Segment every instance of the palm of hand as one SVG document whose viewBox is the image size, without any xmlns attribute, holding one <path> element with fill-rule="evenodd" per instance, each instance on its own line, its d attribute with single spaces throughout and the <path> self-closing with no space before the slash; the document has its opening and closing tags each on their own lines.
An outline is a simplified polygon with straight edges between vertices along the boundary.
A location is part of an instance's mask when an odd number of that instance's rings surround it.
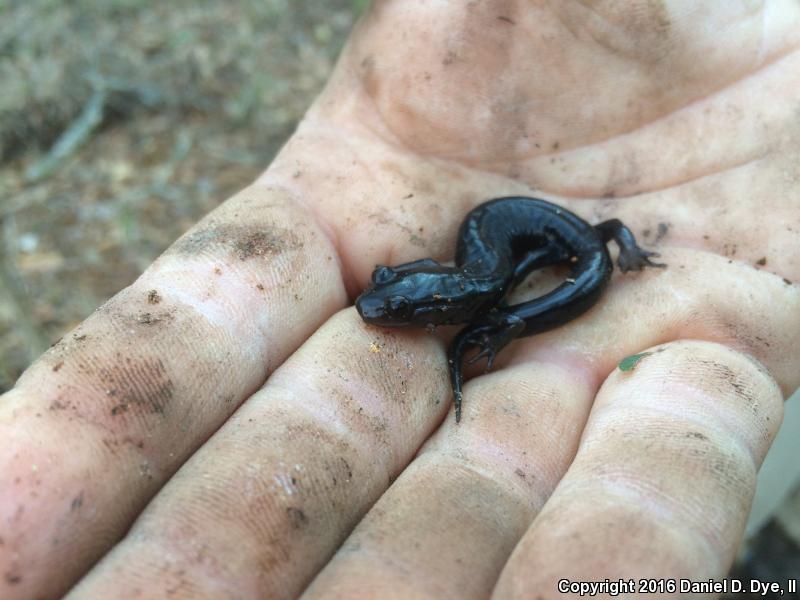
<svg viewBox="0 0 800 600">
<path fill-rule="evenodd" d="M 800 280 L 796 191 L 798 144 L 796 7 L 694 9 L 651 3 L 502 3 L 379 3 L 357 30 L 329 85 L 287 147 L 260 180 L 201 222 L 136 282 L 28 371 L 0 409 L 0 426 L 10 449 L 2 458 L 5 522 L 0 553 L 8 589 L 22 598 L 64 589 L 98 557 L 192 452 L 203 445 L 158 494 L 127 537 L 75 590 L 76 597 L 124 596 L 137 588 L 155 596 L 171 589 L 195 598 L 228 589 L 241 596 L 291 597 L 304 587 L 348 538 L 308 591 L 308 596 L 340 594 L 485 596 L 495 585 L 498 598 L 536 589 L 549 598 L 559 578 L 721 577 L 733 556 L 752 493 L 754 472 L 780 422 L 780 397 L 796 389 L 800 294 L 787 280 Z M 448 393 L 441 343 L 424 333 L 366 329 L 350 309 L 328 318 L 363 286 L 373 266 L 424 257 L 451 258 L 457 224 L 468 209 L 487 198 L 510 194 L 545 195 L 595 222 L 617 216 L 660 250 L 669 270 L 616 279 L 595 310 L 563 328 L 507 348 L 506 367 L 469 384 L 464 424 L 443 421 Z M 613 370 L 617 360 L 658 344 L 660 349 L 627 375 Z M 29 464 L 47 465 L 46 493 L 34 484 Z M 74 557 L 59 578 L 48 578 L 46 564 Z M 148 311 L 165 325 L 160 332 L 137 317 Z M 244 404 L 209 441 L 202 443 L 245 398 Z M 30 510 L 17 516 L 17 498 L 26 497 Z M 44 422 L 35 414 L 57 403 Z M 82 500 L 63 504 L 64 490 Z M 284 363 L 252 397 L 271 370 Z"/>
</svg>

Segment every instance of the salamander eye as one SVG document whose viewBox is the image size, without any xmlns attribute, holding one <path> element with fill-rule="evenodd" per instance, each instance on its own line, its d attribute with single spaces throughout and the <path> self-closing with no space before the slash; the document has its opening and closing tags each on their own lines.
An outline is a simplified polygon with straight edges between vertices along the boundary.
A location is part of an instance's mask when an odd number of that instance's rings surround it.
<svg viewBox="0 0 800 600">
<path fill-rule="evenodd" d="M 371 279 L 374 284 L 381 285 L 389 282 L 396 277 L 396 273 L 390 267 L 379 265 L 373 271 Z"/>
<path fill-rule="evenodd" d="M 400 296 L 390 296 L 384 302 L 384 309 L 389 316 L 396 319 L 407 319 L 411 317 L 413 310 L 410 302 L 406 297 Z"/>
</svg>

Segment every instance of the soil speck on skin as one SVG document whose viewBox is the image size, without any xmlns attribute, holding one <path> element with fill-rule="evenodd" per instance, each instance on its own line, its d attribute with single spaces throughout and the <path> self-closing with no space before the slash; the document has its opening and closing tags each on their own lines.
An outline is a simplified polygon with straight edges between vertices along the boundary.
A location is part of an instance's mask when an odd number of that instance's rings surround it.
<svg viewBox="0 0 800 600">
<path fill-rule="evenodd" d="M 82 505 L 83 501 L 83 492 L 81 492 L 72 500 L 70 509 L 71 511 L 75 511 L 79 509 Z"/>
<path fill-rule="evenodd" d="M 64 361 L 59 361 L 59 362 L 55 364 L 52 368 L 53 373 L 54 372 L 58 372 L 64 364 Z"/>
<path fill-rule="evenodd" d="M 129 411 L 133 411 L 152 414 L 163 414 L 166 406 L 174 396 L 174 385 L 162 360 L 157 358 L 149 359 L 145 358 L 138 360 L 127 360 L 125 365 L 115 364 L 110 367 L 98 366 L 97 372 L 104 391 L 113 390 L 114 403 L 110 410 L 111 415 L 115 416 Z"/>
<path fill-rule="evenodd" d="M 783 282 L 787 285 L 792 285 L 792 283 L 789 279 L 785 278 L 782 278 Z"/>
<path fill-rule="evenodd" d="M 295 507 L 287 507 L 286 512 L 289 519 L 290 524 L 293 529 L 301 529 L 308 523 L 308 519 L 303 510 L 299 508 Z"/>
<path fill-rule="evenodd" d="M 277 255 L 285 251 L 300 248 L 303 244 L 292 231 L 273 225 L 263 225 L 259 226 L 224 223 L 212 225 L 190 233 L 180 239 L 171 247 L 170 252 L 187 255 L 196 255 L 202 252 L 229 249 L 238 259 L 243 261 L 256 257 Z"/>
<path fill-rule="evenodd" d="M 79 334 L 75 334 L 74 333 L 73 338 L 75 341 L 82 341 L 86 340 L 88 336 L 85 334 L 77 335 Z"/>
<path fill-rule="evenodd" d="M 253 257 L 281 253 L 286 247 L 285 240 L 272 232 L 264 231 L 259 232 L 253 232 L 246 236 L 236 241 L 234 245 L 238 258 L 243 261 Z"/>
<path fill-rule="evenodd" d="M 155 289 L 148 290 L 147 299 L 149 304 L 157 304 L 161 302 L 161 297 Z"/>
<path fill-rule="evenodd" d="M 716 362 L 712 360 L 699 360 L 698 362 L 706 366 L 713 375 L 728 383 L 736 395 L 747 403 L 755 415 L 758 405 L 758 400 L 751 389 L 743 383 L 741 379 L 733 369 L 727 365 Z"/>
<path fill-rule="evenodd" d="M 217 267 L 214 268 L 214 273 L 217 275 L 221 275 L 223 271 L 222 270 L 221 268 Z"/>
<path fill-rule="evenodd" d="M 506 23 L 512 25 L 516 25 L 515 21 L 509 17 L 504 15 L 498 15 L 497 18 L 498 20 Z"/>
<path fill-rule="evenodd" d="M 150 313 L 147 312 L 139 314 L 137 318 L 137 322 L 141 324 L 148 325 L 155 323 L 161 320 L 160 318 L 155 316 Z"/>
<path fill-rule="evenodd" d="M 265 288 L 264 288 L 263 284 L 260 284 L 260 283 L 256 285 L 256 288 L 260 291 L 264 291 Z"/>
<path fill-rule="evenodd" d="M 5 579 L 8 584 L 13 585 L 19 584 L 22 580 L 21 575 L 14 573 L 5 573 Z"/>
<path fill-rule="evenodd" d="M 347 460 L 342 457 L 341 460 L 343 464 L 343 466 L 346 472 L 348 480 L 352 479 L 353 475 L 351 468 Z"/>
<path fill-rule="evenodd" d="M 762 257 L 756 261 L 756 264 L 760 266 L 765 266 L 767 263 L 767 259 L 766 257 Z"/>
<path fill-rule="evenodd" d="M 658 243 L 664 237 L 665 237 L 669 230 L 671 224 L 663 222 L 660 222 L 657 227 L 657 231 L 654 243 Z"/>
<path fill-rule="evenodd" d="M 694 439 L 705 440 L 703 441 L 708 440 L 707 436 L 699 432 L 687 432 L 685 437 L 696 438 Z"/>
</svg>

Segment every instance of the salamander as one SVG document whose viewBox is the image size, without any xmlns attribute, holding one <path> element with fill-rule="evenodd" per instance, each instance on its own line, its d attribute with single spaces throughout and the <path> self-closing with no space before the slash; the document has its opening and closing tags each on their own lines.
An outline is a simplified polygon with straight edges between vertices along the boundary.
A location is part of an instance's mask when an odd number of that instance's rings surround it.
<svg viewBox="0 0 800 600">
<path fill-rule="evenodd" d="M 607 220 L 594 226 L 562 207 L 538 198 L 514 196 L 494 199 L 479 205 L 467 214 L 458 231 L 454 266 L 446 266 L 428 257 L 393 267 L 378 265 L 373 271 L 370 285 L 356 300 L 357 311 L 365 322 L 381 326 L 416 326 L 434 328 L 439 325 L 467 324 L 453 339 L 448 350 L 449 372 L 453 391 L 456 423 L 460 421 L 462 398 L 462 363 L 467 352 L 473 348 L 480 350 L 469 362 L 486 357 L 486 371 L 490 369 L 497 353 L 512 340 L 553 329 L 581 315 L 596 303 L 610 278 L 613 266 L 606 244 L 613 239 L 619 248 L 618 265 L 622 272 L 666 265 L 649 260 L 658 254 L 639 248 L 631 231 L 618 219 Z M 571 275 L 554 290 L 526 302 L 508 306 L 506 297 L 531 271 L 559 263 L 569 264 Z"/>
</svg>

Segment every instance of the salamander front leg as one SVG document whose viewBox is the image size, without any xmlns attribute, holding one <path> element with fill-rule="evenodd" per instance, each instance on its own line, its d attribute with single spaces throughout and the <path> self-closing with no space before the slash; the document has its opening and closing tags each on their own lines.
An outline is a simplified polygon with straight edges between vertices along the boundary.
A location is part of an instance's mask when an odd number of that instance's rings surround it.
<svg viewBox="0 0 800 600">
<path fill-rule="evenodd" d="M 665 268 L 667 264 L 651 262 L 650 257 L 660 256 L 659 254 L 645 250 L 637 245 L 634 235 L 619 219 L 612 219 L 594 226 L 601 235 L 604 242 L 609 242 L 612 238 L 618 246 L 620 250 L 617 262 L 621 272 L 627 272 L 633 270 L 641 270 L 646 267 L 652 267 Z"/>
<path fill-rule="evenodd" d="M 382 265 L 377 265 L 372 273 L 371 279 L 373 284 L 380 285 L 386 284 L 394 280 L 399 276 L 410 272 L 419 271 L 425 271 L 433 273 L 439 272 L 444 273 L 452 272 L 454 268 L 444 266 L 432 259 L 426 258 L 407 263 L 401 264 L 393 267 Z"/>
<path fill-rule="evenodd" d="M 525 327 L 525 323 L 522 319 L 511 314 L 494 312 L 488 314 L 486 320 L 478 324 L 469 326 L 458 333 L 448 349 L 448 359 L 451 382 L 454 395 L 454 405 L 456 422 L 460 422 L 462 401 L 462 386 L 463 382 L 462 365 L 466 353 L 469 349 L 477 347 L 481 350 L 467 362 L 473 363 L 484 357 L 488 358 L 485 373 L 491 369 L 496 354 L 509 343 L 521 334 Z"/>
</svg>

